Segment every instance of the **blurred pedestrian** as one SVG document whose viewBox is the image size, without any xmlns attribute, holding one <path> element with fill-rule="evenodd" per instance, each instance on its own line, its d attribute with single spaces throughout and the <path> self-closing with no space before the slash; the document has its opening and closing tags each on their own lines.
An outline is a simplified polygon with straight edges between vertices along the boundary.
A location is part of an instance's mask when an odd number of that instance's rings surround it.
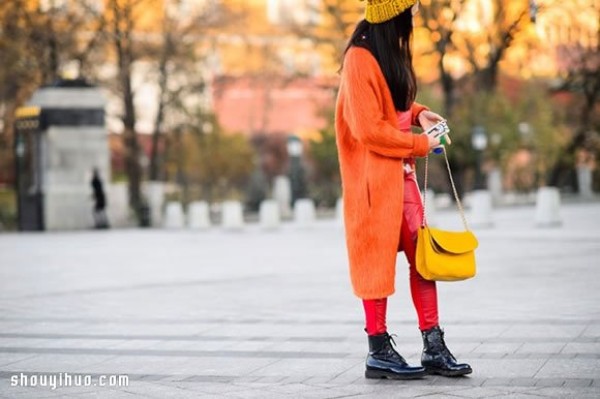
<svg viewBox="0 0 600 399">
<path fill-rule="evenodd" d="M 106 212 L 106 207 L 107 203 L 102 180 L 101 180 L 99 172 L 97 168 L 94 168 L 93 173 L 91 184 L 93 191 L 94 206 L 93 213 L 94 218 L 95 228 L 102 229 L 109 228 L 109 223 L 108 218 Z"/>
<path fill-rule="evenodd" d="M 418 0 L 367 0 L 365 19 L 359 22 L 346 47 L 341 73 L 341 80 L 336 107 L 336 133 L 343 187 L 344 214 L 351 280 L 354 292 L 363 302 L 369 346 L 365 374 L 366 378 L 388 378 L 397 379 L 418 378 L 428 373 L 449 376 L 458 376 L 471 373 L 473 369 L 467 364 L 459 364 L 446 346 L 443 331 L 439 326 L 436 283 L 422 278 L 416 270 L 415 255 L 417 233 L 423 219 L 423 205 L 415 175 L 415 157 L 423 157 L 442 144 L 450 144 L 449 136 L 438 138 L 428 135 L 411 133 L 411 125 L 419 126 L 426 130 L 444 119 L 414 101 L 417 93 L 417 83 L 412 63 L 411 40 L 413 29 L 413 17 L 418 11 Z M 386 324 L 387 297 L 394 293 L 396 253 L 403 250 L 409 263 L 410 288 L 424 344 L 420 366 L 410 366 L 394 348 Z"/>
</svg>

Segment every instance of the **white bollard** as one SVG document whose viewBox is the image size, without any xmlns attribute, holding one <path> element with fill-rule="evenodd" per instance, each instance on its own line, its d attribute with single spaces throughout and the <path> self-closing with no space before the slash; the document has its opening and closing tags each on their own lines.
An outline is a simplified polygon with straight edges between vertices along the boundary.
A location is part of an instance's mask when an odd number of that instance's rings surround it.
<svg viewBox="0 0 600 399">
<path fill-rule="evenodd" d="M 471 213 L 468 221 L 471 226 L 480 228 L 491 227 L 493 226 L 492 215 L 492 197 L 490 192 L 486 190 L 474 190 L 470 199 Z"/>
<path fill-rule="evenodd" d="M 222 206 L 222 225 L 225 229 L 232 230 L 237 230 L 242 229 L 244 225 L 242 205 L 240 201 L 225 201 Z"/>
<path fill-rule="evenodd" d="M 495 167 L 490 171 L 488 172 L 487 179 L 487 187 L 488 187 L 492 197 L 492 202 L 494 206 L 501 205 L 503 196 L 502 178 L 502 174 L 499 168 Z"/>
<path fill-rule="evenodd" d="M 297 199 L 294 205 L 294 220 L 299 226 L 306 227 L 310 226 L 316 219 L 316 211 L 314 202 L 310 199 Z"/>
<path fill-rule="evenodd" d="M 197 230 L 207 229 L 211 227 L 209 204 L 205 201 L 197 201 L 189 204 L 188 210 L 188 226 L 190 229 Z"/>
<path fill-rule="evenodd" d="M 344 209 L 343 198 L 339 197 L 336 202 L 335 213 L 336 221 L 338 225 L 343 226 L 344 224 Z"/>
<path fill-rule="evenodd" d="M 592 169 L 587 166 L 577 166 L 577 179 L 579 190 L 579 194 L 582 198 L 589 199 L 594 197 L 593 191 L 592 186 L 593 188 L 593 178 Z"/>
<path fill-rule="evenodd" d="M 436 222 L 436 197 L 434 191 L 430 189 L 428 189 L 425 196 L 425 200 L 426 218 L 427 224 L 431 226 L 435 226 Z"/>
<path fill-rule="evenodd" d="M 560 197 L 559 190 L 554 187 L 543 187 L 538 190 L 536 198 L 535 221 L 536 226 L 541 227 L 553 227 L 561 225 L 560 210 Z"/>
<path fill-rule="evenodd" d="M 164 221 L 164 227 L 168 229 L 179 229 L 184 227 L 184 214 L 182 205 L 178 202 L 169 202 L 166 207 Z"/>
<path fill-rule="evenodd" d="M 109 223 L 111 227 L 129 227 L 135 225 L 132 215 L 130 214 L 128 189 L 126 183 L 113 183 L 113 184 L 108 185 L 107 195 L 108 193 L 108 204 L 107 208 Z"/>
<path fill-rule="evenodd" d="M 452 206 L 454 206 L 452 197 L 450 194 L 444 193 L 440 193 L 434 196 L 435 203 L 434 201 L 436 209 L 443 209 L 448 208 Z"/>
<path fill-rule="evenodd" d="M 155 182 L 151 181 L 144 184 L 145 192 L 146 196 L 148 200 L 148 205 L 150 208 L 150 214 L 151 222 L 152 226 L 157 227 L 162 225 L 162 211 L 165 198 L 165 184 L 162 182 Z"/>
<path fill-rule="evenodd" d="M 291 191 L 291 184 L 290 179 L 286 176 L 281 175 L 275 177 L 273 189 L 273 198 L 277 201 L 279 208 L 281 217 L 284 219 L 288 219 L 291 215 L 291 211 L 290 206 L 292 196 Z"/>
<path fill-rule="evenodd" d="M 266 200 L 261 202 L 259 210 L 259 218 L 261 227 L 265 229 L 274 229 L 279 227 L 281 218 L 280 213 L 279 204 L 274 200 Z"/>
</svg>

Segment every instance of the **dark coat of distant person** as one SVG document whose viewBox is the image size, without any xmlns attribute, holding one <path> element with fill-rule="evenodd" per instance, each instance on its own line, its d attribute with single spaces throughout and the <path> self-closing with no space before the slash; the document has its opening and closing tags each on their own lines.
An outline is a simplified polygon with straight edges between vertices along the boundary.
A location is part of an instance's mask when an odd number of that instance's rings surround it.
<svg viewBox="0 0 600 399">
<path fill-rule="evenodd" d="M 99 175 L 98 171 L 94 170 L 91 184 L 93 189 L 93 193 L 95 204 L 94 209 L 97 211 L 103 211 L 106 207 L 106 198 L 102 182 Z"/>
</svg>

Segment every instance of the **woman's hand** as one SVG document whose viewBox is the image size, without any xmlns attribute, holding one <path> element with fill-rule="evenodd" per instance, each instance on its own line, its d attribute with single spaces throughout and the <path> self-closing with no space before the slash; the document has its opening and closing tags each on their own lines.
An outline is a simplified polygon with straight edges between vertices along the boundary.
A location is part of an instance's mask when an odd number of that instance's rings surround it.
<svg viewBox="0 0 600 399">
<path fill-rule="evenodd" d="M 438 123 L 444 120 L 440 115 L 431 111 L 425 110 L 418 114 L 419 122 L 422 128 L 426 131 Z M 428 136 L 430 150 L 441 145 L 440 138 L 435 138 Z M 445 144 L 450 145 L 452 142 L 448 133 L 444 138 Z"/>
<path fill-rule="evenodd" d="M 429 147 L 429 152 L 430 152 L 435 148 L 440 146 L 441 144 L 440 140 L 439 138 L 435 138 L 431 135 L 427 135 Z"/>
<path fill-rule="evenodd" d="M 421 126 L 425 131 L 427 130 L 436 124 L 444 120 L 444 118 L 437 114 L 433 112 L 428 110 L 423 110 L 425 111 L 420 112 L 418 116 L 418 119 Z"/>
</svg>

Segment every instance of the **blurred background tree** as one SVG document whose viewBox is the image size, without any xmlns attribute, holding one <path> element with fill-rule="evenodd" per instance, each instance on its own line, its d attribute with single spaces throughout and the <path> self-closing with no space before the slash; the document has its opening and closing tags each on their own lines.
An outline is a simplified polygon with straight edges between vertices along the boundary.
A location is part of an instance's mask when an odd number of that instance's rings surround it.
<svg viewBox="0 0 600 399">
<path fill-rule="evenodd" d="M 181 189 L 181 199 L 185 204 L 195 200 L 204 200 L 210 202 L 216 202 L 231 199 L 241 200 L 248 180 L 253 170 L 253 163 L 254 151 L 250 142 L 245 135 L 224 132 L 213 114 L 198 110 L 188 118 L 189 123 L 177 128 L 167 155 L 167 172 L 173 176 Z"/>
<path fill-rule="evenodd" d="M 319 135 L 315 138 L 309 141 L 309 145 L 308 150 L 310 159 L 313 165 L 313 172 L 311 178 L 311 197 L 314 198 L 318 206 L 325 207 L 334 207 L 341 194 L 341 182 L 337 152 L 335 133 L 335 126 L 331 124 L 319 131 Z M 331 116 L 328 120 L 334 120 Z"/>
<path fill-rule="evenodd" d="M 0 65 L 0 181 L 13 181 L 13 149 L 15 112 L 32 94 L 39 86 L 52 83 L 63 73 L 68 74 L 73 67 L 87 71 L 95 60 L 100 35 L 106 25 L 103 16 L 90 0 L 70 3 L 69 7 L 56 5 L 53 1 L 39 2 L 26 0 L 0 1 L 0 51 L 2 61 Z M 89 35 L 80 35 L 83 30 L 89 31 Z"/>
<path fill-rule="evenodd" d="M 474 127 L 480 126 L 487 132 L 489 144 L 484 155 L 487 167 L 499 166 L 506 172 L 515 152 L 526 152 L 535 159 L 530 166 L 531 170 L 539 184 L 562 185 L 556 177 L 557 165 L 563 164 L 570 171 L 574 170 L 574 154 L 584 141 L 596 142 L 573 132 L 581 130 L 570 116 L 560 112 L 564 108 L 555 81 L 547 78 L 558 71 L 547 71 L 548 65 L 561 65 L 571 73 L 562 72 L 564 83 L 561 89 L 569 87 L 576 96 L 588 92 L 581 110 L 581 126 L 593 109 L 597 108 L 594 79 L 598 80 L 597 33 L 600 2 L 594 0 L 570 2 L 544 1 L 433 1 L 423 0 L 421 10 L 422 21 L 416 30 L 416 38 L 429 38 L 418 43 L 426 44 L 416 63 L 436 63 L 439 71 L 429 92 L 435 92 L 439 86 L 443 104 L 439 109 L 449 120 L 452 131 L 453 143 L 449 156 L 458 182 L 466 181 L 467 189 L 472 183 L 472 172 L 477 165 L 471 141 Z M 555 41 L 560 40 L 561 45 L 549 50 L 542 41 L 550 36 Z M 523 125 L 531 133 L 528 146 L 523 143 Z M 526 83 L 543 70 L 546 77 L 537 79 L 535 84 Z M 573 61 L 566 63 L 563 48 L 569 48 Z M 597 136 L 597 127 L 585 130 L 592 136 Z M 583 31 L 595 25 L 597 29 L 587 33 Z M 549 59 L 548 54 L 556 54 L 557 59 Z M 572 186 L 571 182 L 562 181 L 565 187 Z M 527 100 L 523 98 L 534 87 Z M 583 78 L 588 82 L 587 86 L 581 84 Z M 579 143 L 566 145 L 574 139 Z M 581 57 L 587 58 L 589 62 L 582 62 Z M 556 171 L 548 176 L 549 169 Z M 574 26 L 586 26 L 582 30 Z"/>
<path fill-rule="evenodd" d="M 287 173 L 289 161 L 285 142 L 290 135 L 298 135 L 304 142 L 311 194 L 323 206 L 332 206 L 340 190 L 333 120 L 333 105 L 339 77 L 337 73 L 346 42 L 362 14 L 365 3 L 355 0 L 193 0 L 17 0 L 0 2 L 0 184 L 11 184 L 13 177 L 13 134 L 14 112 L 40 85 L 51 83 L 58 77 L 82 77 L 106 89 L 109 105 L 107 111 L 113 156 L 113 177 L 127 179 L 133 209 L 142 201 L 141 185 L 144 179 L 182 185 L 185 199 L 241 197 L 245 191 L 252 209 L 270 193 L 272 178 Z M 502 170 L 506 189 L 530 191 L 540 184 L 556 185 L 565 191 L 575 190 L 574 169 L 580 160 L 600 157 L 598 103 L 600 89 L 598 53 L 600 0 L 538 0 L 423 0 L 415 31 L 414 60 L 420 84 L 419 100 L 449 118 L 454 142 L 449 155 L 463 192 L 472 189 L 481 154 L 485 170 Z M 473 148 L 472 135 L 478 125 L 486 131 L 489 146 L 480 154 Z M 442 176 L 432 187 L 447 192 L 447 182 Z M 223 97 L 230 99 L 225 108 L 219 102 Z M 314 102 L 316 112 L 304 104 Z"/>
</svg>

